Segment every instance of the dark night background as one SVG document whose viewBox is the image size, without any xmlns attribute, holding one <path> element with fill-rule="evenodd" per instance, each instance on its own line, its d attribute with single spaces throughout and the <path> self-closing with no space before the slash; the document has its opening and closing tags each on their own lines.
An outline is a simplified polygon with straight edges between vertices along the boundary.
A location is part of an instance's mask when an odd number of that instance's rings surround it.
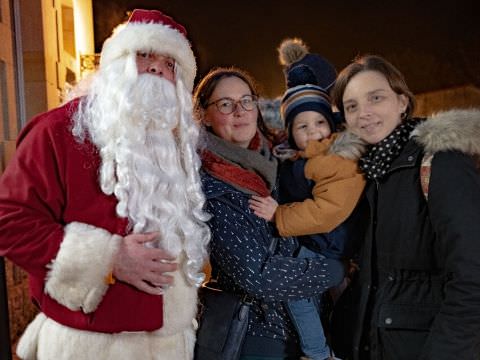
<svg viewBox="0 0 480 360">
<path fill-rule="evenodd" d="M 339 0 L 244 1 L 210 0 L 201 1 L 171 0 L 93 0 L 96 51 L 100 52 L 103 41 L 108 37 L 115 26 L 126 19 L 126 11 L 136 8 L 158 9 L 171 16 L 186 27 L 197 59 L 198 71 L 197 80 L 213 66 L 236 65 L 249 71 L 258 81 L 265 96 L 274 97 L 281 95 L 284 90 L 284 80 L 276 49 L 283 38 L 290 37 L 300 37 L 306 42 L 312 52 L 320 53 L 329 59 L 339 71 L 358 54 L 373 53 L 384 56 L 403 72 L 411 89 L 417 93 L 469 84 L 480 86 L 480 0 L 437 1 Z"/>
</svg>

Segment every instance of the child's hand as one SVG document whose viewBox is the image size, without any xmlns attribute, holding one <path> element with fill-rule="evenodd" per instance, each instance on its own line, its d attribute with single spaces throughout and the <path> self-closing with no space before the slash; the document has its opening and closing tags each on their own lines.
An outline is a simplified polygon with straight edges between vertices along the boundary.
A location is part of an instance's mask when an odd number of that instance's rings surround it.
<svg viewBox="0 0 480 360">
<path fill-rule="evenodd" d="M 278 206 L 277 201 L 270 196 L 266 197 L 262 197 L 253 195 L 249 202 L 250 207 L 256 215 L 268 221 L 272 221 L 274 217 L 275 212 Z"/>
</svg>

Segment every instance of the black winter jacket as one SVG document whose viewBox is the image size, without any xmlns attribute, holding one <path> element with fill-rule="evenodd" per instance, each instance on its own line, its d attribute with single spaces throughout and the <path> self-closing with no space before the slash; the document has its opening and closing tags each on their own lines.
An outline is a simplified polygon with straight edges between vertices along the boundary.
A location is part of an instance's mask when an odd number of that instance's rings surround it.
<svg viewBox="0 0 480 360">
<path fill-rule="evenodd" d="M 480 359 L 480 175 L 471 156 L 464 153 L 480 154 L 480 112 L 452 111 L 441 114 L 417 127 L 412 138 L 392 165 L 387 175 L 378 181 L 370 181 L 366 190 L 370 211 L 369 225 L 360 256 L 360 269 L 351 287 L 344 292 L 335 309 L 333 319 L 333 342 L 337 356 L 347 359 L 363 359 L 402 360 L 425 359 L 432 360 L 463 359 L 467 360 Z M 424 151 L 435 153 L 432 163 L 428 202 L 424 197 L 420 183 L 420 166 Z"/>
</svg>

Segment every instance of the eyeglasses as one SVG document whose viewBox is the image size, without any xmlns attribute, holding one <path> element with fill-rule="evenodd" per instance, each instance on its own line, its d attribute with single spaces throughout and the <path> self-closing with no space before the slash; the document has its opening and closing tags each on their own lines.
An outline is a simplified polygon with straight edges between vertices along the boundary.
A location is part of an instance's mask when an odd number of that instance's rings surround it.
<svg viewBox="0 0 480 360">
<path fill-rule="evenodd" d="M 257 105 L 258 101 L 258 97 L 254 95 L 245 95 L 240 100 L 236 101 L 230 98 L 222 98 L 218 100 L 209 103 L 205 106 L 208 107 L 214 104 L 220 113 L 227 115 L 233 113 L 237 108 L 238 103 L 246 111 L 251 111 L 255 109 Z"/>
</svg>

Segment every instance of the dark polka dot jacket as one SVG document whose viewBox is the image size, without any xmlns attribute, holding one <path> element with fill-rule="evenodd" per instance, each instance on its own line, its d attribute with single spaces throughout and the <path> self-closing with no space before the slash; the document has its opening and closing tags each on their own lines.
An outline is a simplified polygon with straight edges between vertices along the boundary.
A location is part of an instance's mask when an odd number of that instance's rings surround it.
<svg viewBox="0 0 480 360">
<path fill-rule="evenodd" d="M 296 258 L 292 256 L 299 245 L 294 238 L 280 238 L 273 254 L 268 250 L 274 235 L 274 229 L 269 223 L 253 214 L 248 205 L 249 194 L 244 193 L 208 174 L 202 174 L 203 188 L 207 198 L 206 209 L 212 216 L 209 224 L 212 233 L 210 261 L 220 287 L 225 291 L 242 294 L 249 294 L 255 298 L 255 304 L 251 308 L 248 333 L 254 336 L 265 336 L 271 338 L 296 338 L 296 333 L 287 313 L 284 301 L 311 297 L 321 293 L 331 286 L 327 260 L 315 258 Z"/>
</svg>

